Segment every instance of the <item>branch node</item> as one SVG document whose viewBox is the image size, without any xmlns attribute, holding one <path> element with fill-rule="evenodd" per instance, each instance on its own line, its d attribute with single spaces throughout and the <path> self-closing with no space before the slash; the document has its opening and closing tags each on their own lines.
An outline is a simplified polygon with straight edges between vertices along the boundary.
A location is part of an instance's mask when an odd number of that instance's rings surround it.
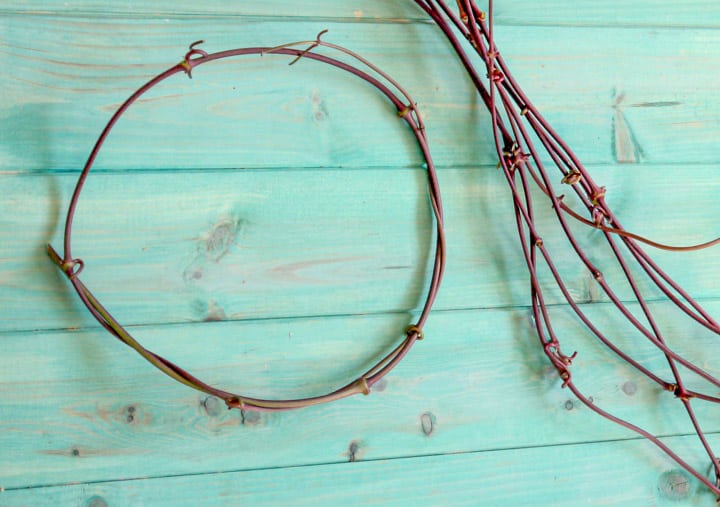
<svg viewBox="0 0 720 507">
<path fill-rule="evenodd" d="M 424 334 L 421 328 L 416 325 L 410 325 L 406 327 L 405 331 L 409 338 L 412 334 L 416 334 L 417 336 L 417 340 L 423 340 L 424 338 Z"/>
<path fill-rule="evenodd" d="M 192 69 L 195 65 L 197 60 L 208 56 L 208 53 L 205 51 L 200 49 L 196 49 L 196 46 L 204 43 L 204 40 L 199 40 L 190 44 L 188 51 L 179 65 L 183 68 L 190 79 L 192 78 Z M 196 58 L 192 57 L 196 56 Z"/>
<path fill-rule="evenodd" d="M 573 170 L 569 172 L 565 175 L 561 181 L 564 184 L 572 185 L 576 184 L 581 181 L 582 175 L 577 169 L 573 169 Z"/>
<path fill-rule="evenodd" d="M 317 34 L 315 42 L 313 43 L 307 48 L 303 51 L 294 59 L 288 64 L 290 66 L 295 64 L 299 60 L 311 51 L 318 46 L 322 44 L 321 37 L 330 30 L 324 29 Z"/>
</svg>

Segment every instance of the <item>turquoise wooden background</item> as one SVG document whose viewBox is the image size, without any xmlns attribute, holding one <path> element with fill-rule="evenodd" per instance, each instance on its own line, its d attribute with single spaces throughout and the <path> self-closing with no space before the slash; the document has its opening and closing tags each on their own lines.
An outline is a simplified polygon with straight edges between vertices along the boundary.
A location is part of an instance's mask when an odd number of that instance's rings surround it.
<svg viewBox="0 0 720 507">
<path fill-rule="evenodd" d="M 445 41 L 410 0 L 342 0 L 221 2 L 5 0 L 0 6 L 0 447 L 0 506 L 53 505 L 552 505 L 575 506 L 715 505 L 713 498 L 651 445 L 590 413 L 565 392 L 539 349 L 529 321 L 527 276 L 515 237 L 508 189 L 494 166 L 488 119 Z M 174 383 L 106 333 L 88 316 L 43 251 L 49 239 L 59 247 L 65 208 L 77 175 L 99 131 L 120 102 L 148 78 L 180 60 L 190 42 L 204 38 L 209 51 L 311 38 L 327 27 L 327 39 L 362 53 L 407 86 L 424 112 L 445 202 L 449 261 L 445 282 L 422 341 L 373 394 L 294 412 L 266 415 L 225 410 L 219 402 Z M 290 68 L 282 57 L 237 59 L 200 67 L 191 81 L 181 76 L 158 88 L 124 117 L 100 156 L 78 211 L 74 251 L 88 262 L 82 278 L 143 342 L 212 383 L 261 395 L 298 396 L 321 392 L 348 380 L 401 338 L 399 333 L 422 301 L 431 226 L 420 159 L 410 135 L 375 91 L 340 72 L 304 60 Z M 497 1 L 497 41 L 526 90 L 607 189 L 609 201 L 629 229 L 669 243 L 694 243 L 718 236 L 720 181 L 720 5 L 715 0 Z M 580 352 L 573 370 L 579 384 L 599 404 L 655 431 L 700 469 L 708 466 L 677 403 L 605 353 L 559 305 L 552 306 L 567 350 Z M 632 342 L 626 325 L 613 315 L 552 224 L 549 207 L 540 221 L 574 291 L 597 321 L 659 370 L 663 362 L 650 350 Z M 720 315 L 719 250 L 655 254 L 658 261 L 716 316 Z M 720 344 L 657 302 L 678 349 L 717 374 Z M 719 409 L 698 405 L 712 443 L 720 450 Z M 601 265 L 607 256 L 596 233 L 582 235 Z"/>
</svg>

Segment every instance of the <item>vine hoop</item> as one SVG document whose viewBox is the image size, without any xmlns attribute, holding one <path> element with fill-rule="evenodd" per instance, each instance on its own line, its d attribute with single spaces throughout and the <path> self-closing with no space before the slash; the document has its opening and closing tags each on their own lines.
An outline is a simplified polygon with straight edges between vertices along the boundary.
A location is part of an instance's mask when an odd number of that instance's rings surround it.
<svg viewBox="0 0 720 507">
<path fill-rule="evenodd" d="M 387 74 L 361 56 L 344 47 L 322 41 L 321 36 L 327 31 L 321 31 L 315 40 L 293 42 L 273 47 L 249 47 L 209 53 L 197 47 L 204 41 L 198 41 L 191 44 L 182 61 L 152 78 L 139 88 L 117 109 L 100 134 L 78 179 L 68 208 L 64 231 L 64 254 L 60 255 L 50 244 L 47 248 L 49 256 L 67 277 L 83 303 L 96 320 L 110 333 L 136 351 L 149 362 L 168 376 L 192 388 L 223 399 L 228 407 L 245 410 L 272 411 L 295 409 L 336 400 L 357 394 L 369 394 L 371 387 L 384 377 L 404 358 L 416 341 L 423 339 L 423 329 L 439 289 L 445 266 L 445 240 L 442 205 L 439 186 L 423 122 L 415 101 L 406 90 Z M 289 64 L 305 59 L 329 65 L 354 75 L 372 86 L 391 103 L 400 119 L 404 121 L 413 132 L 426 166 L 429 200 L 435 224 L 434 264 L 425 302 L 417 319 L 404 329 L 404 338 L 394 349 L 356 379 L 329 393 L 299 399 L 265 399 L 238 394 L 209 385 L 179 366 L 142 346 L 110 312 L 79 278 L 86 262 L 72 255 L 72 236 L 75 213 L 83 187 L 103 144 L 121 116 L 146 92 L 175 74 L 184 73 L 191 78 L 195 68 L 206 63 L 231 57 L 270 54 L 284 55 L 295 58 Z M 316 52 L 319 46 L 350 57 L 342 60 Z M 308 44 L 305 49 L 295 48 Z"/>
</svg>

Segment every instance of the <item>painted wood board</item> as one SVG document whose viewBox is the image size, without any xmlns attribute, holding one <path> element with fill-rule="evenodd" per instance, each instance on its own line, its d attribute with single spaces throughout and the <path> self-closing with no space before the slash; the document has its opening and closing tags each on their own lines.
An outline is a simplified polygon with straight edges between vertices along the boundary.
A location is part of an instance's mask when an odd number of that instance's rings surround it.
<svg viewBox="0 0 720 507">
<path fill-rule="evenodd" d="M 364 169 L 197 171 L 176 173 L 172 171 L 105 173 L 90 176 L 78 209 L 73 238 L 73 254 L 87 262 L 82 278 L 124 324 L 139 324 L 412 311 L 422 305 L 431 267 L 432 230 L 424 170 L 389 168 Z M 94 325 L 57 269 L 44 252 L 48 241 L 61 250 L 65 208 L 76 177 L 72 174 L 44 175 L 0 175 L 6 194 L 0 198 L 0 280 L 4 287 L 0 299 L 7 313 L 0 323 L 1 330 L 49 329 Z M 439 176 L 445 201 L 448 255 L 446 278 L 435 308 L 448 309 L 524 306 L 529 303 L 527 273 L 515 230 L 510 193 L 495 167 L 445 170 Z M 669 244 L 694 244 L 720 235 L 715 218 L 720 212 L 718 166 L 695 166 L 679 188 L 666 176 L 674 167 L 642 165 L 594 166 L 596 178 L 608 187 L 608 200 L 628 229 Z M 608 300 L 565 241 L 548 203 L 537 207 L 538 227 L 578 301 Z M 720 297 L 717 271 L 706 268 L 717 261 L 717 249 L 686 253 L 664 252 L 649 248 L 657 261 L 697 298 Z M 633 295 L 611 262 L 612 256 L 599 231 L 578 228 L 579 239 L 623 299 Z M 550 303 L 565 302 L 548 273 L 542 272 Z M 655 300 L 661 295 L 648 287 L 647 296 Z"/>
<path fill-rule="evenodd" d="M 427 20 L 425 14 L 410 0 L 336 0 L 329 2 L 322 0 L 310 0 L 303 3 L 300 9 L 294 7 L 294 2 L 286 0 L 270 0 L 237 4 L 214 0 L 202 2 L 161 0 L 150 3 L 137 0 L 110 3 L 99 0 L 76 0 L 72 1 L 50 0 L 33 1 L 23 0 L 8 0 L 0 7 L 0 11 L 8 14 L 57 15 L 83 15 L 91 17 L 123 16 L 134 17 L 151 15 L 170 17 L 182 16 L 205 17 L 245 17 L 258 16 L 274 18 L 339 18 L 346 22 L 385 21 L 398 23 Z M 497 24 L 569 26 L 617 26 L 636 27 L 640 26 L 717 27 L 720 22 L 717 2 L 710 0 L 688 0 L 672 4 L 664 0 L 646 0 L 629 3 L 622 0 L 599 2 L 592 0 L 545 0 L 539 9 L 537 2 L 529 0 L 497 1 L 495 7 Z"/>
<path fill-rule="evenodd" d="M 0 55 L 0 64 L 6 99 L 0 107 L 1 171 L 80 170 L 101 128 L 124 99 L 148 79 L 180 61 L 190 42 L 205 38 L 207 51 L 311 39 L 322 29 L 330 29 L 326 39 L 358 51 L 407 86 L 426 118 L 435 161 L 442 166 L 473 166 L 495 163 L 488 117 L 438 30 L 427 24 L 355 24 L 321 21 L 282 22 L 245 20 L 238 29 L 238 20 L 221 18 L 210 24 L 201 19 L 102 19 L 13 16 L 0 19 L 0 30 L 6 34 L 7 47 Z M 180 74 L 151 92 L 143 102 L 132 108 L 115 129 L 95 165 L 98 170 L 266 167 L 318 167 L 417 166 L 421 160 L 394 108 L 366 84 L 335 69 L 309 62 L 287 67 L 288 58 L 267 56 L 223 61 L 198 68 L 192 81 Z M 586 163 L 628 162 L 628 150 L 638 162 L 685 164 L 717 161 L 711 147 L 720 132 L 720 110 L 715 83 L 720 79 L 720 56 L 712 49 L 720 43 L 718 31 L 703 29 L 650 28 L 633 30 L 610 27 L 511 27 L 497 31 L 498 43 L 526 91 Z"/>
<path fill-rule="evenodd" d="M 101 330 L 4 334 L 0 343 L 0 448 L 0 473 L 4 487 L 10 488 L 221 471 L 296 466 L 347 461 L 350 448 L 356 461 L 547 446 L 631 439 L 637 436 L 596 416 L 560 386 L 560 379 L 540 350 L 526 309 L 437 312 L 426 328 L 426 338 L 415 346 L 408 357 L 371 395 L 288 413 L 258 415 L 225 410 L 223 403 L 172 381 L 150 366 L 135 353 Z M 352 380 L 398 341 L 411 316 L 394 315 L 204 323 L 195 325 L 141 326 L 132 330 L 145 345 L 214 384 L 247 394 L 274 397 L 296 397 L 320 394 Z M 599 406 L 661 435 L 689 435 L 693 430 L 676 398 L 620 362 L 559 307 L 550 312 L 566 352 L 579 352 L 571 370 L 577 385 Z M 712 373 L 718 374 L 717 336 L 685 325 L 667 304 L 653 307 L 672 347 Z M 652 346 L 639 340 L 625 323 L 608 311 L 610 305 L 592 304 L 586 311 L 601 329 L 612 333 L 614 342 L 660 376 L 670 380 L 668 365 Z M 700 422 L 709 433 L 719 432 L 717 406 L 695 403 Z M 688 386 L 709 389 L 706 384 L 686 375 Z M 716 300 L 708 309 L 716 314 L 720 309 Z"/>
<path fill-rule="evenodd" d="M 584 506 L 634 507 L 641 505 L 664 507 L 711 507 L 716 505 L 714 498 L 699 487 L 698 481 L 677 469 L 668 461 L 653 456 L 648 443 L 631 441 L 508 450 L 486 453 L 471 453 L 325 465 L 133 480 L 43 488 L 42 493 L 47 504 L 97 507 L 111 505 L 244 505 L 354 505 L 443 506 L 447 505 Z M 4 507 L 22 507 L 36 504 L 38 493 L 31 489 L 6 491 L 0 495 L 0 504 Z M 688 438 L 667 438 L 666 443 L 681 447 L 688 443 Z"/>
<path fill-rule="evenodd" d="M 0 505 L 304 504 L 368 504 L 385 491 L 392 504 L 579 505 L 714 505 L 713 500 L 648 444 L 592 415 L 561 389 L 533 334 L 527 311 L 527 276 L 517 251 L 507 190 L 494 168 L 487 121 L 445 42 L 410 2 L 373 1 L 295 2 L 115 3 L 91 1 L 4 2 L 0 7 L 0 70 L 4 85 L 0 114 L 0 484 Z M 62 216 L 74 179 L 101 127 L 117 105 L 144 80 L 179 60 L 189 42 L 205 37 L 209 50 L 311 37 L 325 27 L 330 39 L 358 50 L 412 86 L 427 119 L 444 190 L 451 257 L 446 282 L 422 343 L 373 395 L 300 412 L 268 416 L 222 410 L 222 404 L 173 383 L 102 331 L 83 313 L 41 248 L 50 239 L 58 245 Z M 352 78 L 302 63 L 292 67 L 260 60 L 199 69 L 193 82 L 181 77 L 128 115 L 103 153 L 79 216 L 77 249 L 93 262 L 84 275 L 145 342 L 213 381 L 265 393 L 299 395 L 331 388 L 395 343 L 419 303 L 427 260 L 421 247 L 429 225 L 418 158 L 412 140 L 387 104 Z M 542 5 L 516 0 L 497 4 L 499 42 L 525 88 L 609 190 L 609 200 L 628 228 L 667 242 L 688 243 L 716 236 L 718 162 L 714 147 L 720 127 L 717 87 L 717 2 L 604 2 L 553 0 Z M 551 308 L 567 351 L 579 350 L 573 374 L 598 404 L 652 427 L 700 468 L 707 466 L 671 393 L 661 393 L 605 354 L 558 305 Z M 585 310 L 640 360 L 667 375 L 666 365 L 615 318 L 560 243 L 557 256 Z M 717 251 L 652 255 L 718 316 Z M 706 369 L 716 368 L 715 341 L 661 303 L 652 304 L 669 339 Z M 701 416 L 716 443 L 717 409 L 701 406 Z M 542 221 L 546 243 L 557 243 L 548 210 Z M 594 232 L 582 239 L 602 259 Z"/>
</svg>

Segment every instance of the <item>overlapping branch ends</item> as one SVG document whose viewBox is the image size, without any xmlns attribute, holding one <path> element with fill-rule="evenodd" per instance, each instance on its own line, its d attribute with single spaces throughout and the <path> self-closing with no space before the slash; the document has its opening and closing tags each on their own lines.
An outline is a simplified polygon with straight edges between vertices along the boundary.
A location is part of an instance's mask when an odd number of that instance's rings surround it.
<svg viewBox="0 0 720 507">
<path fill-rule="evenodd" d="M 445 241 L 442 204 L 439 186 L 422 118 L 416 107 L 416 102 L 397 81 L 363 57 L 343 47 L 321 41 L 322 31 L 315 40 L 292 42 L 273 47 L 248 47 L 208 53 L 198 47 L 203 41 L 193 42 L 182 61 L 149 80 L 125 100 L 111 117 L 98 138 L 77 181 L 68 209 L 65 225 L 64 254 L 60 255 L 50 244 L 46 248 L 51 259 L 65 274 L 83 303 L 96 320 L 111 334 L 130 347 L 158 369 L 175 380 L 189 387 L 224 400 L 228 408 L 271 412 L 296 409 L 333 401 L 353 395 L 366 394 L 405 357 L 415 342 L 423 338 L 423 329 L 439 290 L 445 267 Z M 84 261 L 72 256 L 72 241 L 73 221 L 82 190 L 95 161 L 106 139 L 121 116 L 149 90 L 174 75 L 183 73 L 191 77 L 194 68 L 206 63 L 226 58 L 249 55 L 282 55 L 292 57 L 291 65 L 303 58 L 331 66 L 355 76 L 374 88 L 391 104 L 397 114 L 394 121 L 401 120 L 412 130 L 425 163 L 430 208 L 434 219 L 434 250 L 432 274 L 424 304 L 414 323 L 404 328 L 405 339 L 358 378 L 328 393 L 296 399 L 266 399 L 237 394 L 208 384 L 178 365 L 144 347 L 110 312 L 82 281 L 79 276 L 85 265 Z M 349 57 L 349 62 L 312 52 L 317 47 L 323 47 Z M 298 45 L 308 47 L 299 50 Z"/>
<path fill-rule="evenodd" d="M 454 49 L 492 117 L 492 142 L 499 158 L 499 166 L 511 191 L 520 246 L 529 272 L 533 323 L 543 350 L 567 388 L 586 406 L 599 415 L 648 439 L 720 498 L 720 467 L 696 413 L 696 404 L 720 402 L 717 392 L 720 380 L 672 347 L 667 340 L 670 332 L 659 324 L 658 306 L 649 299 L 661 297 L 676 310 L 684 328 L 699 326 L 720 335 L 720 325 L 642 249 L 641 244 L 668 250 L 687 250 L 715 245 L 717 240 L 693 247 L 672 247 L 653 242 L 626 230 L 606 202 L 605 188 L 597 184 L 573 152 L 537 109 L 519 86 L 493 39 L 493 3 L 484 12 L 471 0 L 459 0 L 452 7 L 442 0 L 414 0 L 440 28 Z M 554 329 L 541 281 L 541 274 L 559 294 L 586 329 L 618 359 L 676 398 L 690 422 L 709 461 L 700 466 L 693 466 L 651 432 L 604 409 L 575 384 L 572 365 L 575 356 L 562 349 L 562 333 Z M 552 209 L 554 218 L 581 266 L 588 271 L 616 312 L 635 334 L 668 362 L 664 373 L 656 373 L 642 360 L 625 351 L 618 338 L 590 318 L 585 305 L 580 304 L 564 280 L 563 270 L 542 238 L 535 211 L 549 205 Z M 611 261 L 603 260 L 602 266 L 613 265 L 620 277 L 607 276 L 594 259 L 595 254 L 582 247 L 577 232 L 578 228 L 595 228 L 603 238 Z M 558 187 L 568 191 L 571 199 L 564 198 Z M 708 467 L 712 470 L 713 481 L 706 473 Z"/>
</svg>

